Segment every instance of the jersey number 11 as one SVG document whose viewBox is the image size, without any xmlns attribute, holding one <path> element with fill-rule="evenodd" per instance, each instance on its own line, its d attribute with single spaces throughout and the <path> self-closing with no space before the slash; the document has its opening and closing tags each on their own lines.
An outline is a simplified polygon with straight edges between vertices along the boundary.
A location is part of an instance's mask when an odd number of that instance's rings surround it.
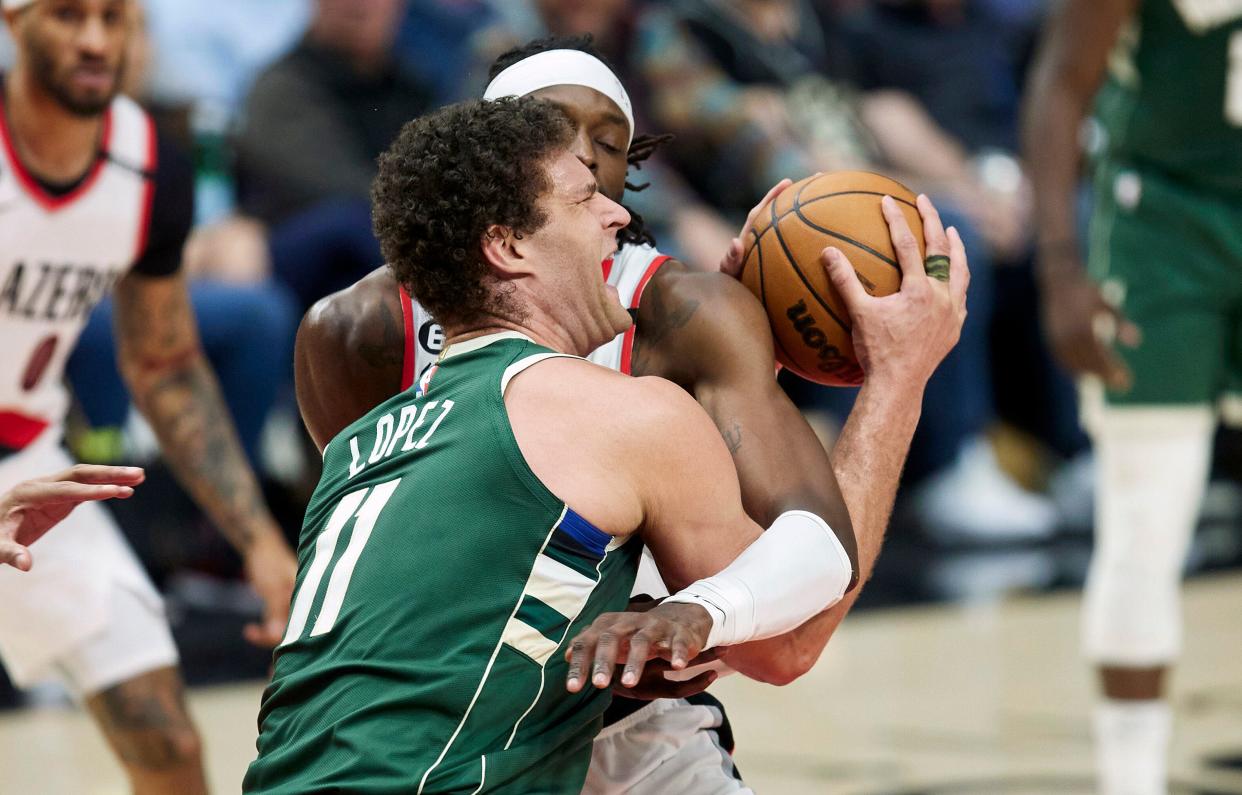
<svg viewBox="0 0 1242 795">
<path fill-rule="evenodd" d="M 400 478 L 345 494 L 333 511 L 326 526 L 316 539 L 313 560 L 294 599 L 286 634 L 281 642 L 282 646 L 301 638 L 324 576 L 335 553 L 341 532 L 351 520 L 356 520 L 347 548 L 333 567 L 317 617 L 310 631 L 310 637 L 321 635 L 331 630 L 339 614 L 354 569 L 380 514 L 400 482 Z"/>
</svg>

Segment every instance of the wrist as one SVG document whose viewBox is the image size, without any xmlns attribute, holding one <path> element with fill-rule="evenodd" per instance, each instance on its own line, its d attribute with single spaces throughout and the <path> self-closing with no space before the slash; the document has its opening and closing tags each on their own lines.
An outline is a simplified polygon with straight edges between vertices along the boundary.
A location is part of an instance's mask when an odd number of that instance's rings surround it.
<svg viewBox="0 0 1242 795">
<path fill-rule="evenodd" d="M 910 367 L 876 367 L 867 373 L 860 390 L 858 400 L 867 400 L 873 402 L 878 400 L 904 410 L 920 411 L 927 382 L 934 373 L 936 367 L 925 373 L 912 371 Z"/>
</svg>

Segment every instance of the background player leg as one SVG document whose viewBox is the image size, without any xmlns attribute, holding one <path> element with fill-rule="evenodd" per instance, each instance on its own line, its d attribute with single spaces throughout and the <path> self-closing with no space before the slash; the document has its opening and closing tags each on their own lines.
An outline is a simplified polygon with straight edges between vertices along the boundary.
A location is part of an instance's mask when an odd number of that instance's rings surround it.
<svg viewBox="0 0 1242 795">
<path fill-rule="evenodd" d="M 1099 469 L 1096 550 L 1088 576 L 1084 614 L 1084 642 L 1086 654 L 1099 668 L 1104 699 L 1097 707 L 1095 722 L 1100 793 L 1144 795 L 1166 792 L 1166 759 L 1171 730 L 1171 713 L 1165 697 L 1165 674 L 1181 649 L 1180 587 L 1183 564 L 1198 514 L 1208 468 L 1214 417 L 1207 407 L 1106 409 L 1092 425 Z"/>
<path fill-rule="evenodd" d="M 175 667 L 167 667 L 139 675 L 90 697 L 86 705 L 125 768 L 135 795 L 195 795 L 207 793 L 200 740 L 186 710 L 181 677 Z"/>
</svg>

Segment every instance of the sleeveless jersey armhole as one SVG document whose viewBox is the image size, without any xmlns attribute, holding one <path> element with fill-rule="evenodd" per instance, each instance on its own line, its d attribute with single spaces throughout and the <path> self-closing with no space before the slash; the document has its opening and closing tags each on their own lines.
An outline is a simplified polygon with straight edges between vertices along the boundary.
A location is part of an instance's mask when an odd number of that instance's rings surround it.
<svg viewBox="0 0 1242 795">
<path fill-rule="evenodd" d="M 499 402 L 501 411 L 498 415 L 504 417 L 503 428 L 497 428 L 509 454 L 510 465 L 519 477 L 536 496 L 552 498 L 558 506 L 565 508 L 564 530 L 574 529 L 571 533 L 581 545 L 592 548 L 598 546 L 600 555 L 623 545 L 637 534 L 633 533 L 626 536 L 613 536 L 600 529 L 576 512 L 569 504 L 554 493 L 531 468 L 521 450 L 509 419 L 505 398 L 506 391 L 513 378 L 537 364 L 551 359 L 564 358 L 590 361 L 579 356 L 551 351 L 519 354 L 502 372 L 499 391 L 494 395 Z"/>
</svg>

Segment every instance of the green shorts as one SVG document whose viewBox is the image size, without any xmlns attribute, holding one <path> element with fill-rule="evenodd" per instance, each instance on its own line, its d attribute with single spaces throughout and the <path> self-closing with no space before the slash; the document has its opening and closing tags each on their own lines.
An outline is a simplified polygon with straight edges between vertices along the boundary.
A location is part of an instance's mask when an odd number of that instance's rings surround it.
<svg viewBox="0 0 1242 795">
<path fill-rule="evenodd" d="M 1125 392 L 1107 391 L 1107 403 L 1126 405 L 1184 405 L 1213 403 L 1229 395 L 1242 395 L 1242 197 L 1231 198 L 1193 188 L 1160 174 L 1106 162 L 1099 165 L 1095 185 L 1095 210 L 1091 225 L 1089 271 L 1110 299 L 1117 299 L 1124 314 L 1141 329 L 1142 342 L 1135 350 L 1118 345 L 1120 354 L 1134 374 L 1133 388 Z"/>
</svg>

